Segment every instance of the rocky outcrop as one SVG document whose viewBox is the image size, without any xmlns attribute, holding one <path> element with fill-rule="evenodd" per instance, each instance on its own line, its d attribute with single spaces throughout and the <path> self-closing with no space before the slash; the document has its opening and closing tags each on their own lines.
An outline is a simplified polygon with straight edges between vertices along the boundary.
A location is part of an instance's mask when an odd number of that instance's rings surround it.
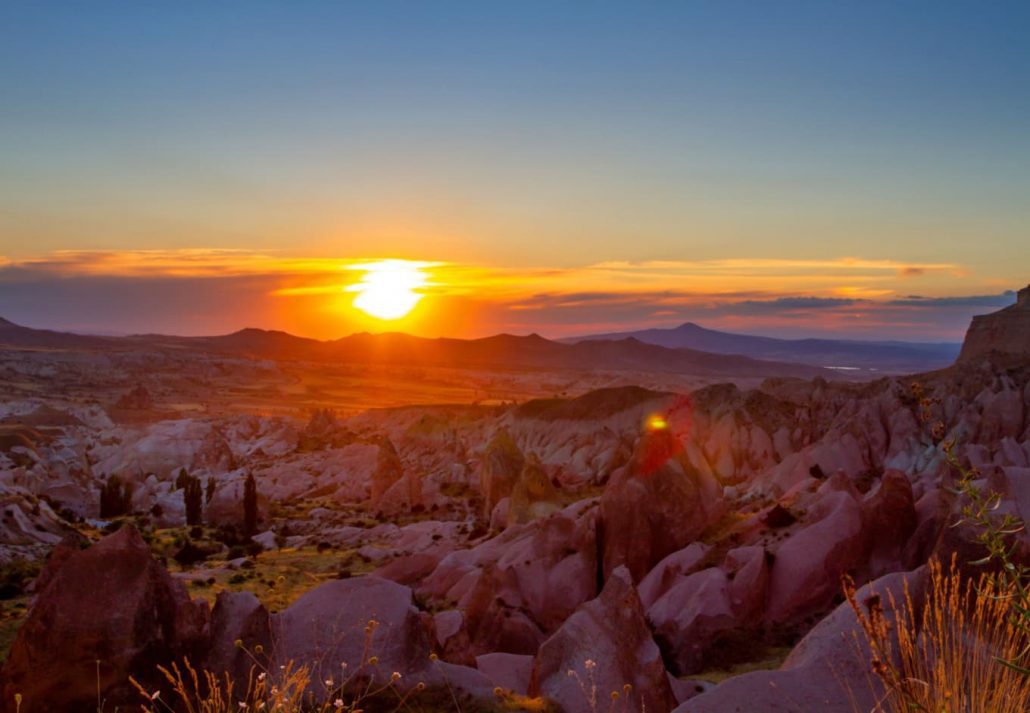
<svg viewBox="0 0 1030 713">
<path fill-rule="evenodd" d="M 609 708 L 612 692 L 625 699 L 619 703 L 627 710 L 668 711 L 676 704 L 658 647 L 653 640 L 628 569 L 620 567 L 613 571 L 599 597 L 583 605 L 542 645 L 536 657 L 530 685 L 530 695 L 542 695 L 557 703 L 565 713 L 589 713 Z"/>
<path fill-rule="evenodd" d="M 626 468 L 614 476 L 601 498 L 601 525 L 603 549 L 603 568 L 606 577 L 619 566 L 627 566 L 635 581 L 641 580 L 663 558 L 695 541 L 725 511 L 721 490 L 711 476 L 706 477 L 691 466 L 684 456 L 681 443 L 669 429 L 651 430 L 643 436 Z"/>
<path fill-rule="evenodd" d="M 511 492 L 507 515 L 507 525 L 522 524 L 551 514 L 561 509 L 559 493 L 545 472 L 538 458 L 531 453 L 527 458 L 518 479 Z"/>
<path fill-rule="evenodd" d="M 484 516 L 488 518 L 496 505 L 502 499 L 510 496 L 525 463 L 525 458 L 508 431 L 502 428 L 495 433 L 486 448 L 480 468 L 480 487 L 484 500 Z"/>
<path fill-rule="evenodd" d="M 388 437 L 380 440 L 376 467 L 371 479 L 370 505 L 374 508 L 378 507 L 386 494 L 394 485 L 404 477 L 404 469 L 394 444 Z"/>
<path fill-rule="evenodd" d="M 970 362 L 992 354 L 1023 360 L 1030 360 L 1030 285 L 1018 291 L 1016 304 L 990 314 L 975 316 L 967 332 L 959 358 L 959 362 Z"/>
<path fill-rule="evenodd" d="M 676 709 L 673 713 L 785 713 L 789 711 L 819 711 L 823 713 L 850 713 L 876 709 L 881 690 L 870 670 L 871 652 L 863 643 L 857 619 L 850 605 L 846 601 L 817 625 L 797 644 L 779 670 L 751 672 L 731 678 L 707 692 L 692 698 Z M 858 590 L 855 600 L 862 604 L 875 595 L 885 602 L 892 595 L 896 601 L 904 601 L 907 590 L 918 610 L 926 582 L 926 571 L 922 568 L 913 572 L 888 575 Z"/>
<path fill-rule="evenodd" d="M 546 518 L 523 525 L 516 525 L 469 550 L 459 550 L 447 555 L 418 588 L 420 594 L 445 606 L 456 606 L 464 611 L 474 655 L 498 651 L 530 655 L 548 633 L 552 632 L 581 604 L 597 595 L 596 507 L 589 501 L 583 501 Z"/>
<path fill-rule="evenodd" d="M 182 584 L 171 577 L 152 557 L 148 547 L 134 527 L 126 526 L 86 550 L 66 554 L 63 562 L 52 572 L 15 641 L 2 672 L 2 701 L 9 706 L 17 692 L 23 696 L 22 710 L 45 712 L 95 709 L 98 689 L 108 708 L 138 702 L 138 695 L 128 681 L 130 674 L 145 684 L 159 679 L 156 667 L 187 655 L 195 658 L 202 648 L 208 615 L 207 604 L 191 602 Z"/>
</svg>

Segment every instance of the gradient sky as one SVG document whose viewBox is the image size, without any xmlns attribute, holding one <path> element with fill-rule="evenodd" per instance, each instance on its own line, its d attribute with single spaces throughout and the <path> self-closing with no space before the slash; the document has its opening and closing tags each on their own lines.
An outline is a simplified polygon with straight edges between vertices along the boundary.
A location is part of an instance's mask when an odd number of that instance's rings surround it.
<svg viewBox="0 0 1030 713">
<path fill-rule="evenodd" d="M 0 4 L 0 316 L 37 326 L 99 331 L 220 332 L 250 324 L 327 337 L 362 329 L 406 328 L 418 333 L 468 336 L 505 330 L 558 335 L 696 320 L 713 326 L 771 334 L 960 339 L 970 316 L 1009 303 L 1030 272 L 1030 4 L 993 2 L 679 2 L 179 3 L 7 2 Z M 347 283 L 336 266 L 375 257 L 440 262 L 418 313 L 401 324 L 368 322 L 330 291 Z"/>
</svg>

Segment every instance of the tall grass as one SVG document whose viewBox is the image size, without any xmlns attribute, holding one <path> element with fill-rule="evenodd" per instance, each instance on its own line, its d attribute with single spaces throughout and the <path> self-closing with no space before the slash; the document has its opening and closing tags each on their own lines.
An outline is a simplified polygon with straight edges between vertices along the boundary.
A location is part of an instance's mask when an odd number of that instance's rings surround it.
<svg viewBox="0 0 1030 713">
<path fill-rule="evenodd" d="M 986 573 L 975 579 L 963 577 L 953 561 L 946 571 L 936 559 L 930 562 L 929 585 L 922 608 L 916 606 L 907 590 L 901 603 L 889 595 L 887 603 L 875 595 L 860 605 L 851 586 L 847 590 L 848 600 L 857 615 L 865 641 L 871 650 L 873 671 L 887 691 L 873 713 L 973 713 L 1026 713 L 1030 708 L 1030 677 L 1004 662 L 1017 657 L 1027 644 L 1025 632 L 1016 622 L 1014 590 L 1005 580 Z"/>
</svg>

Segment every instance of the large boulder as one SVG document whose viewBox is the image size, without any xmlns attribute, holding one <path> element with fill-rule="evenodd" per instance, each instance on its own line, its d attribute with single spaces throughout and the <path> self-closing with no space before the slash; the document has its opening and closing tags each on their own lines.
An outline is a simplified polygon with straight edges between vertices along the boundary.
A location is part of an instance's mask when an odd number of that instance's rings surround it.
<svg viewBox="0 0 1030 713">
<path fill-rule="evenodd" d="M 882 691 L 871 669 L 872 654 L 864 643 L 856 615 L 846 601 L 812 629 L 795 647 L 778 671 L 757 671 L 730 678 L 710 691 L 694 697 L 675 709 L 674 713 L 794 713 L 800 711 L 818 711 L 822 713 L 847 713 L 875 710 Z M 857 590 L 856 600 L 863 604 L 876 594 L 885 603 L 891 595 L 897 601 L 904 601 L 906 586 L 917 608 L 925 592 L 926 570 L 921 568 L 913 572 L 888 575 Z"/>
<path fill-rule="evenodd" d="M 705 667 L 731 664 L 745 657 L 764 610 L 768 586 L 768 567 L 766 553 L 762 547 L 751 546 L 732 550 L 721 567 L 711 567 L 682 578 L 647 609 L 647 616 L 655 630 L 655 637 L 671 670 L 678 675 L 695 673 Z"/>
<path fill-rule="evenodd" d="M 430 653 L 430 638 L 419 611 L 415 606 L 411 589 L 377 576 L 328 581 L 306 593 L 281 613 L 272 617 L 271 628 L 275 644 L 274 664 L 284 665 L 290 662 L 297 666 L 308 665 L 314 681 L 339 680 L 346 664 L 346 674 L 382 683 L 388 681 L 393 671 L 407 675 L 426 668 Z"/>
<path fill-rule="evenodd" d="M 246 681 L 255 666 L 267 666 L 272 644 L 269 613 L 253 593 L 222 591 L 218 595 L 211 613 L 210 630 L 210 641 L 206 658 L 206 669 L 219 675 L 228 673 L 234 681 Z"/>
<path fill-rule="evenodd" d="M 612 479 L 601 498 L 601 523 L 603 542 L 603 569 L 606 578 L 619 566 L 627 566 L 635 581 L 641 580 L 662 559 L 694 542 L 703 531 L 721 516 L 725 508 L 720 489 L 712 476 L 705 476 L 690 465 L 678 440 L 671 430 L 659 429 L 650 431 L 642 437 L 628 466 Z"/>
<path fill-rule="evenodd" d="M 829 606 L 840 590 L 841 576 L 864 563 L 868 545 L 863 523 L 861 507 L 851 492 L 844 490 L 831 490 L 823 494 L 810 510 L 807 526 L 792 535 L 775 550 L 770 582 L 769 604 L 765 619 L 774 625 L 789 622 Z"/>
<path fill-rule="evenodd" d="M 63 553 L 64 561 L 53 571 L 18 633 L 2 672 L 2 702 L 9 707 L 16 692 L 23 696 L 22 710 L 38 713 L 95 709 L 99 692 L 108 709 L 138 702 L 138 695 L 128 681 L 132 675 L 145 684 L 159 681 L 158 666 L 186 656 L 195 657 L 201 652 L 208 615 L 207 603 L 191 602 L 183 585 L 172 578 L 154 558 L 136 529 L 128 525 L 88 549 Z"/>
<path fill-rule="evenodd" d="M 610 693 L 615 692 L 628 699 L 624 704 L 627 710 L 668 711 L 676 704 L 658 647 L 653 640 L 645 620 L 642 606 L 627 568 L 619 567 L 611 574 L 600 596 L 582 606 L 541 646 L 536 658 L 530 684 L 530 696 L 544 696 L 558 704 L 565 713 L 588 713 L 607 708 Z"/>
</svg>

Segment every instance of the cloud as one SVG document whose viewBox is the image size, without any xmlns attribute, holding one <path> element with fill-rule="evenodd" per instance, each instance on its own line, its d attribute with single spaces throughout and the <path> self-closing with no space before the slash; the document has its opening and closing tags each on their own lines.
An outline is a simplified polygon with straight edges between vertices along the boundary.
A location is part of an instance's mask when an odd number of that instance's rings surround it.
<svg viewBox="0 0 1030 713">
<path fill-rule="evenodd" d="M 955 265 L 847 258 L 810 260 L 738 259 L 687 261 L 605 262 L 569 267 L 507 268 L 435 261 L 418 263 L 427 275 L 422 310 L 428 316 L 424 323 L 402 326 L 418 333 L 475 336 L 501 331 L 538 332 L 553 336 L 667 326 L 692 320 L 715 328 L 775 335 L 960 339 L 971 316 L 1013 303 L 1016 293 L 956 295 Z M 362 329 L 390 328 L 395 325 L 361 323 L 351 307 L 352 295 L 345 290 L 360 278 L 370 260 L 325 257 L 307 258 L 252 251 L 203 249 L 136 251 L 63 251 L 16 261 L 0 258 L 0 315 L 33 326 L 110 332 L 157 331 L 194 334 L 228 332 L 247 325 L 274 328 L 311 336 L 334 337 Z M 913 294 L 907 284 L 918 274 L 923 294 Z"/>
</svg>

